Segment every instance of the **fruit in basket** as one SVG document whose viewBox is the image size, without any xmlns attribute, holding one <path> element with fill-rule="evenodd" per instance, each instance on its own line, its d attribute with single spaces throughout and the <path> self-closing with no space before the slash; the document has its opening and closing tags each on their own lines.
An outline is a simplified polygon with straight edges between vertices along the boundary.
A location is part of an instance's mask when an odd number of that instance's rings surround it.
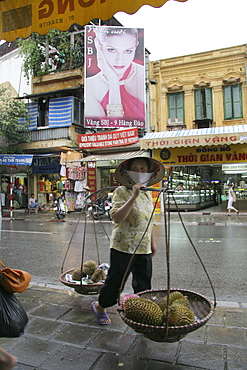
<svg viewBox="0 0 247 370">
<path fill-rule="evenodd" d="M 81 270 L 80 268 L 76 269 L 73 270 L 71 276 L 72 274 L 72 279 L 78 281 L 80 281 L 82 277 L 86 276 L 85 275 Z"/>
<path fill-rule="evenodd" d="M 185 298 L 182 293 L 178 291 L 173 291 L 175 292 L 170 293 L 169 298 L 169 305 L 172 305 L 175 301 L 179 299 L 183 299 Z"/>
<path fill-rule="evenodd" d="M 97 263 L 91 260 L 89 260 L 83 263 L 83 272 L 87 275 L 91 276 L 97 268 L 99 266 L 96 264 Z"/>
<path fill-rule="evenodd" d="M 138 298 L 132 297 L 134 298 L 130 298 L 125 301 L 124 307 L 126 318 L 130 319 L 135 322 L 148 325 L 159 326 L 163 324 L 163 313 L 160 307 L 154 302 L 144 298 Z"/>
<path fill-rule="evenodd" d="M 181 293 L 178 291 L 173 291 L 169 296 L 169 306 L 170 306 L 174 303 L 178 303 L 183 305 L 189 307 L 189 302 L 187 298 Z M 167 308 L 167 296 L 165 296 L 163 297 L 157 301 L 158 306 L 159 305 L 163 312 L 165 312 Z"/>
<path fill-rule="evenodd" d="M 185 307 L 185 306 L 178 303 L 174 303 L 170 306 L 169 311 L 169 315 L 168 317 L 169 325 L 174 326 L 182 326 L 192 324 L 195 322 L 195 318 L 194 313 L 189 307 Z"/>
<path fill-rule="evenodd" d="M 96 283 L 102 280 L 105 280 L 106 277 L 104 272 L 101 269 L 97 268 L 91 276 L 91 280 L 95 283 Z"/>
</svg>

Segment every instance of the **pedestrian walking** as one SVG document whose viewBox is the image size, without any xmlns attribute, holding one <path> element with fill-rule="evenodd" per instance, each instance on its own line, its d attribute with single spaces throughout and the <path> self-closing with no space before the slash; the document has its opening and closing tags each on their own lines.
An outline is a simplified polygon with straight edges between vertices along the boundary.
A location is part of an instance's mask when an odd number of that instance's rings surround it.
<svg viewBox="0 0 247 370">
<path fill-rule="evenodd" d="M 233 210 L 238 214 L 239 214 L 239 210 L 238 210 L 234 207 L 233 206 L 233 202 L 236 202 L 236 193 L 234 191 L 234 185 L 232 184 L 228 184 L 229 191 L 228 192 L 228 203 L 227 208 L 228 212 L 228 216 L 231 216 L 231 210 Z"/>
<path fill-rule="evenodd" d="M 156 246 L 152 231 L 152 221 L 150 224 L 144 236 L 143 235 L 152 214 L 153 208 L 151 192 L 143 190 L 144 187 L 152 185 L 162 180 L 164 173 L 164 168 L 161 163 L 151 158 L 137 157 L 122 162 L 117 168 L 115 173 L 117 181 L 122 185 L 115 189 L 113 193 L 111 215 L 114 222 L 114 227 L 111 235 L 110 244 L 110 268 L 105 283 L 101 289 L 98 301 L 92 302 L 91 307 L 96 317 L 99 324 L 104 325 L 110 324 L 111 321 L 105 309 L 112 306 L 117 303 L 120 288 L 131 258 L 135 252 L 134 257 L 127 275 L 132 271 L 132 286 L 135 294 L 142 291 L 151 289 L 152 267 L 152 257 L 156 251 Z M 135 251 L 137 245 L 139 245 L 137 251 Z"/>
</svg>

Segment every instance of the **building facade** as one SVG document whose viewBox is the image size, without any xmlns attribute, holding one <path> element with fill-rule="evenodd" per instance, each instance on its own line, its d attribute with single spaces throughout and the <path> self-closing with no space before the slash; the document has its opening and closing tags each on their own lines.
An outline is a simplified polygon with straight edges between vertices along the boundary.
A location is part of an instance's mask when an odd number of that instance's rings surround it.
<svg viewBox="0 0 247 370">
<path fill-rule="evenodd" d="M 162 162 L 167 167 L 167 176 L 164 180 L 164 185 L 175 188 L 182 182 L 186 191 L 179 195 L 177 199 L 183 209 L 193 209 L 212 204 L 219 204 L 223 201 L 223 209 L 226 205 L 226 190 L 228 181 L 234 183 L 237 190 L 239 201 L 247 199 L 246 185 L 247 167 L 246 145 L 247 141 L 247 98 L 246 75 L 246 59 L 247 49 L 245 44 L 238 46 L 156 61 L 150 63 L 150 78 L 149 82 L 150 96 L 150 124 L 151 132 L 141 138 L 141 149 L 152 149 L 154 157 Z M 238 207 L 247 209 L 247 202 L 241 202 Z M 203 190 L 199 193 L 194 191 L 199 187 Z"/>
</svg>

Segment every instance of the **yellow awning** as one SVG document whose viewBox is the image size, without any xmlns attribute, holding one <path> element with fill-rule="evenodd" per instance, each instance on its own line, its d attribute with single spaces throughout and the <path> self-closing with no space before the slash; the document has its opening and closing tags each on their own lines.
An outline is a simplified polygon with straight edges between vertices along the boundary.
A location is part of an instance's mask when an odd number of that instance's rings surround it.
<svg viewBox="0 0 247 370">
<path fill-rule="evenodd" d="M 145 4 L 154 7 L 161 7 L 169 0 L 81 0 L 18 0 L 2 0 L 0 3 L 0 38 L 10 42 L 19 37 L 27 38 L 33 31 L 43 35 L 47 33 L 50 29 L 55 28 L 64 31 L 68 30 L 72 24 L 78 24 L 82 26 L 86 24 L 91 20 L 97 18 L 104 20 L 108 20 L 117 12 L 122 11 L 131 14 L 135 13 L 139 8 Z M 183 2 L 188 0 L 175 0 Z"/>
<path fill-rule="evenodd" d="M 247 125 L 245 124 L 243 125 L 228 126 L 197 129 L 183 130 L 171 131 L 167 131 L 151 133 L 146 134 L 143 138 L 140 139 L 140 149 L 156 149 L 182 147 L 191 147 L 219 145 L 223 145 L 240 144 L 247 143 Z"/>
</svg>

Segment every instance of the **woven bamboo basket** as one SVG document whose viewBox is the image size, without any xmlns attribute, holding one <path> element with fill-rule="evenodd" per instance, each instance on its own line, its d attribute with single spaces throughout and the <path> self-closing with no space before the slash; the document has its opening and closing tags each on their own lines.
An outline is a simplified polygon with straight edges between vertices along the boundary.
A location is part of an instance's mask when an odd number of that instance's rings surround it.
<svg viewBox="0 0 247 370">
<path fill-rule="evenodd" d="M 167 331 L 167 326 L 154 326 L 142 324 L 133 321 L 125 317 L 124 310 L 119 310 L 119 313 L 123 321 L 129 326 L 137 332 L 144 334 L 144 336 L 153 341 L 162 342 L 174 342 L 179 340 L 186 336 L 189 333 L 199 328 L 205 324 L 211 317 L 213 313 L 214 307 L 212 302 L 207 298 L 200 294 L 196 293 L 192 291 L 180 289 L 174 289 L 169 292 L 177 291 L 181 292 L 188 300 L 191 308 L 194 313 L 196 318 L 195 323 L 189 325 L 179 326 L 169 326 Z M 167 295 L 167 290 L 151 290 L 138 293 L 139 297 L 148 299 L 156 303 L 159 299 Z"/>
<path fill-rule="evenodd" d="M 103 285 L 103 283 L 99 283 L 85 284 L 76 284 L 72 282 L 67 281 L 66 278 L 66 274 L 71 274 L 73 270 L 74 269 L 72 269 L 65 272 L 60 275 L 60 281 L 67 286 L 72 288 L 78 293 L 84 295 L 93 295 L 98 294 L 100 290 Z"/>
</svg>

